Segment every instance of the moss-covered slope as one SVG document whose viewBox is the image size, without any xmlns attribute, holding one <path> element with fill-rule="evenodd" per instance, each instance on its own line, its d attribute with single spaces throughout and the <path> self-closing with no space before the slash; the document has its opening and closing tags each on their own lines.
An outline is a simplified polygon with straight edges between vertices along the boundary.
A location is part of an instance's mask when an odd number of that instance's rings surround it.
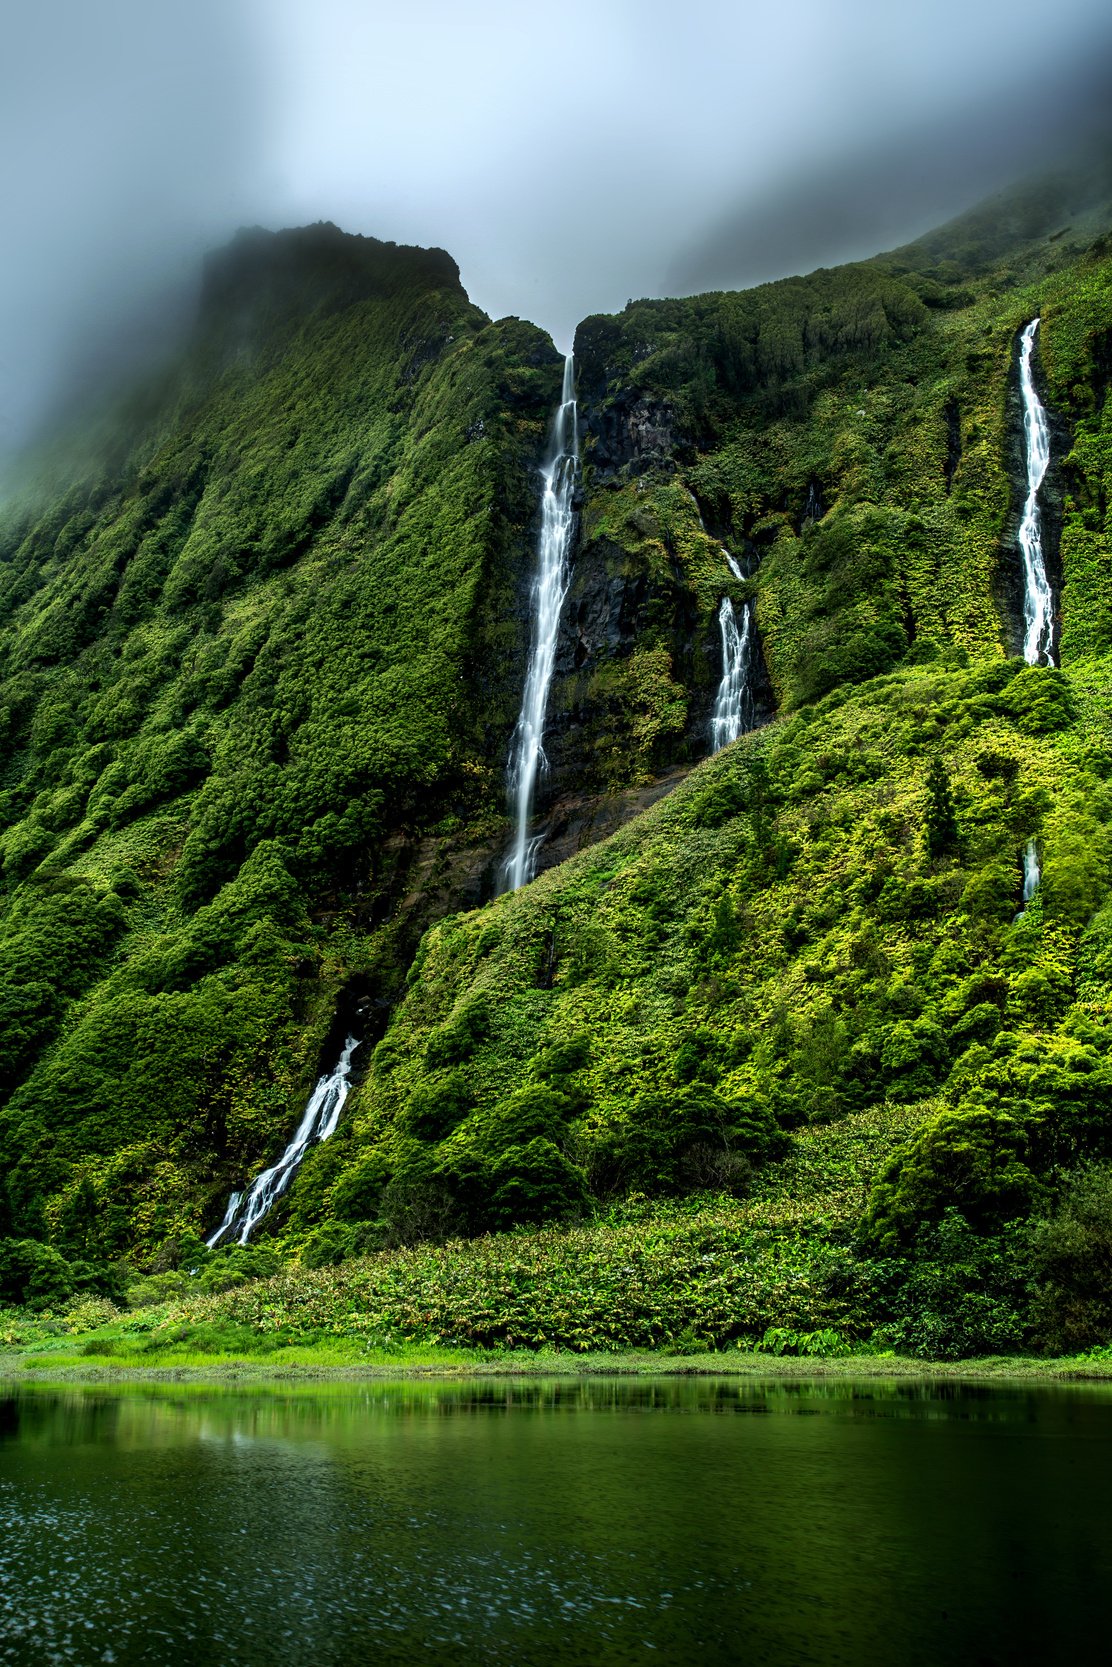
<svg viewBox="0 0 1112 1667">
<path fill-rule="evenodd" d="M 607 823 L 582 803 L 637 790 L 706 757 L 722 595 L 757 596 L 769 726 L 697 768 L 669 798 L 518 894 L 467 912 L 504 834 L 502 769 L 524 672 L 537 460 L 559 380 L 557 355 L 531 325 L 488 322 L 466 302 L 448 257 L 313 233 L 250 236 L 211 272 L 199 340 L 155 418 L 115 462 L 41 511 L 8 515 L 3 542 L 7 818 L 3 931 L 5 1232 L 47 1236 L 68 1254 L 153 1256 L 161 1240 L 218 1220 L 223 1192 L 280 1151 L 314 1074 L 337 1003 L 365 1002 L 363 1071 L 341 1131 L 313 1153 L 270 1225 L 317 1254 L 582 1215 L 633 1193 L 752 1192 L 789 1202 L 800 1131 L 869 1125 L 927 1132 L 838 1231 L 890 1249 L 960 1202 L 989 1230 L 1032 1203 L 1055 1167 L 1103 1150 L 1106 1100 L 1110 583 L 1108 388 L 1112 363 L 1112 265 L 1105 208 L 1088 206 L 1066 235 L 1012 204 L 894 256 L 741 294 L 639 304 L 581 326 L 577 342 L 584 468 L 574 572 L 559 645 L 545 799 L 553 861 Z M 1022 466 L 1015 388 L 1016 334 L 1039 311 L 1039 376 L 1056 431 L 1046 528 L 1061 599 L 1061 672 L 1018 667 L 1014 538 Z M 1044 886 L 1020 921 L 1021 853 L 1039 840 Z M 447 912 L 412 959 L 418 924 Z"/>
<path fill-rule="evenodd" d="M 754 591 L 777 720 L 694 773 L 667 801 L 516 896 L 438 926 L 426 939 L 342 1141 L 316 1156 L 294 1218 L 351 1223 L 350 1243 L 400 1240 L 574 1214 L 635 1192 L 771 1186 L 792 1131 L 890 1107 L 902 1129 L 916 1107 L 926 1130 L 852 1227 L 877 1248 L 898 1248 L 956 1203 L 986 1230 L 1031 1209 L 1057 1171 L 1104 1152 L 1111 1131 L 1105 903 L 1109 881 L 1109 638 L 1108 403 L 1112 257 L 1099 207 L 1063 239 L 1027 217 L 998 235 L 983 216 L 897 256 L 744 294 L 635 304 L 618 318 L 587 321 L 577 339 L 585 446 L 583 525 L 556 704 L 557 795 L 561 745 L 597 783 L 634 760 L 647 773 L 706 752 L 705 720 L 718 676 L 714 612 L 723 593 Z M 1061 673 L 1017 663 L 1016 524 L 1023 469 L 1014 366 L 1018 330 L 1040 312 L 1040 375 L 1056 433 L 1045 526 L 1059 591 Z M 1042 853 L 1043 888 L 1021 919 L 1022 851 L 1033 837 Z M 584 631 L 577 595 L 590 616 L 604 600 L 622 630 Z M 722 544 L 751 575 L 731 581 Z"/>
<path fill-rule="evenodd" d="M 228 1184 L 283 1136 L 289 1114 L 311 1083 L 338 990 L 353 969 L 368 972 L 370 997 L 388 997 L 402 949 L 378 956 L 368 932 L 351 948 L 351 925 L 385 916 L 436 879 L 405 868 L 429 830 L 468 826 L 474 836 L 501 832 L 504 745 L 514 720 L 527 628 L 518 602 L 536 508 L 532 474 L 559 377 L 559 360 L 542 332 L 511 319 L 493 325 L 468 302 L 449 257 L 347 237 L 327 226 L 275 236 L 249 232 L 210 263 L 197 335 L 181 366 L 137 413 L 119 412 L 103 462 L 46 501 L 9 509 L 0 532 L 0 712 L 3 726 L 2 985 L 0 1166 L 9 1231 L 52 1235 L 106 1255 L 156 1243 L 181 1219 L 201 1220 Z"/>
</svg>

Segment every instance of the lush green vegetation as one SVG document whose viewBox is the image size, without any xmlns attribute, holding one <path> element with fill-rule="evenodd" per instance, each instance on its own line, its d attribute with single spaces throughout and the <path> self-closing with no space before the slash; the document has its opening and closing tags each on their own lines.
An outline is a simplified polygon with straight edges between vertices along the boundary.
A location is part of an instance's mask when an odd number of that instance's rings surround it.
<svg viewBox="0 0 1112 1667">
<path fill-rule="evenodd" d="M 501 767 L 520 689 L 535 460 L 560 369 L 542 333 L 471 309 L 446 257 L 313 233 L 249 239 L 213 268 L 200 338 L 152 424 L 47 508 L 10 511 L 0 538 L 0 702 L 6 723 L 0 977 L 0 1298 L 42 1313 L 89 1301 L 137 1304 L 130 1326 L 245 1326 L 250 1333 L 488 1347 L 887 1347 L 936 1356 L 1094 1347 L 1112 1336 L 1101 1276 L 1112 1242 L 1112 613 L 1108 387 L 1112 374 L 1112 252 L 1095 209 L 1065 240 L 983 221 L 881 260 L 735 295 L 637 304 L 578 333 L 585 469 L 582 537 L 553 704 L 557 776 L 597 795 L 705 754 L 721 595 L 754 596 L 776 721 L 694 769 L 667 799 L 517 894 L 457 914 L 503 836 Z M 280 1150 L 342 1001 L 385 1016 L 338 1133 L 309 1156 L 260 1249 L 209 1257 L 199 1240 L 229 1188 Z M 1046 526 L 1061 590 L 1061 672 L 1015 661 L 1016 330 L 1039 310 L 1041 377 L 1057 435 Z M 1042 886 L 1022 914 L 1022 850 L 1037 840 Z M 722 544 L 751 576 L 731 577 Z"/>
<path fill-rule="evenodd" d="M 338 991 L 354 972 L 382 999 L 405 965 L 352 932 L 354 909 L 386 911 L 415 839 L 501 814 L 501 782 L 492 753 L 512 726 L 518 690 L 509 675 L 522 632 L 513 610 L 535 505 L 530 475 L 560 370 L 547 338 L 512 319 L 493 326 L 467 302 L 448 257 L 347 238 L 327 227 L 276 237 L 248 235 L 212 265 L 198 339 L 155 417 L 122 413 L 119 451 L 48 502 L 9 510 L 0 535 L 0 695 L 4 892 L 0 917 L 0 1073 L 7 1107 L 0 1115 L 0 1236 L 45 1238 L 63 1254 L 104 1259 L 154 1252 L 168 1234 L 201 1222 L 247 1165 L 280 1146 L 286 1117 L 313 1080 Z"/>
</svg>

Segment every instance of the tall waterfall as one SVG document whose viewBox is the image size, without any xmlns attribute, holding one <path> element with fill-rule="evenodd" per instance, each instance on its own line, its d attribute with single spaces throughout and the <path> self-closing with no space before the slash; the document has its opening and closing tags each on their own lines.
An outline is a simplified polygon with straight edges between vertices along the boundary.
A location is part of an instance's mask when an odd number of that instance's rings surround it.
<svg viewBox="0 0 1112 1667">
<path fill-rule="evenodd" d="M 1035 337 L 1041 319 L 1037 316 L 1023 329 L 1020 356 L 1020 383 L 1023 403 L 1027 482 L 1027 495 L 1018 535 L 1023 566 L 1025 627 L 1023 657 L 1030 664 L 1053 665 L 1053 598 L 1042 545 L 1042 530 L 1038 494 L 1047 470 L 1050 454 L 1050 436 L 1046 412 L 1035 389 L 1031 362 Z"/>
<path fill-rule="evenodd" d="M 239 1244 L 246 1244 L 251 1233 L 287 1188 L 310 1146 L 327 1139 L 334 1133 L 349 1092 L 352 1055 L 360 1043 L 348 1034 L 336 1070 L 320 1077 L 309 1100 L 298 1128 L 278 1162 L 258 1176 L 246 1193 L 232 1193 L 223 1219 L 218 1229 L 206 1242 L 210 1249 L 222 1241 L 235 1239 Z"/>
<path fill-rule="evenodd" d="M 569 581 L 569 555 L 574 522 L 573 504 L 578 458 L 578 442 L 573 357 L 565 361 L 560 405 L 554 423 L 551 448 L 543 469 L 543 497 L 537 573 L 532 590 L 532 640 L 521 709 L 511 744 L 508 781 L 515 822 L 514 841 L 502 864 L 502 891 L 514 891 L 533 878 L 541 836 L 530 837 L 529 829 L 538 772 L 544 767 L 543 735 L 554 664 L 559 620 Z"/>
<path fill-rule="evenodd" d="M 1053 598 L 1042 545 L 1042 525 L 1038 496 L 1050 459 L 1050 435 L 1046 412 L 1035 389 L 1031 361 L 1040 318 L 1036 316 L 1022 331 L 1019 371 L 1024 417 L 1027 493 L 1018 535 L 1023 566 L 1024 588 L 1024 633 L 1023 656 L 1028 664 L 1053 666 Z M 1032 838 L 1025 848 L 1022 916 L 1040 884 L 1041 872 L 1036 841 Z"/>
</svg>

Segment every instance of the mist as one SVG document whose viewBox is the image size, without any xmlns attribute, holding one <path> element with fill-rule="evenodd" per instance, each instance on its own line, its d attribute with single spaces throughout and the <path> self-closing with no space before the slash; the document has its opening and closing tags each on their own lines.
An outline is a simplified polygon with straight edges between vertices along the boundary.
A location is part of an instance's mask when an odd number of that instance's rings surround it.
<svg viewBox="0 0 1112 1667">
<path fill-rule="evenodd" d="M 566 350 L 579 319 L 638 297 L 737 286 L 877 252 L 915 236 L 1105 129 L 1112 23 L 1095 0 L 1062 0 L 1052 15 L 1033 0 L 912 0 L 900 9 L 876 0 L 784 0 L 773 7 L 693 0 L 680 9 L 661 0 L 566 0 L 557 13 L 502 0 L 396 8 L 361 0 L 213 0 L 152 6 L 149 0 L 44 0 L 9 17 L 6 88 L 0 111 L 8 256 L 0 273 L 0 451 L 21 445 L 44 421 L 172 349 L 189 318 L 202 252 L 244 223 L 282 226 L 329 218 L 350 231 L 448 248 L 473 299 L 495 317 L 514 312 L 542 324 Z"/>
<path fill-rule="evenodd" d="M 254 212 L 264 151 L 263 74 L 247 15 L 220 0 L 190 0 L 189 6 L 163 6 L 140 0 L 38 0 L 33 5 L 5 12 L 5 89 L 0 103 L 0 174 L 7 253 L 0 270 L 0 452 L 10 452 L 99 388 L 112 389 L 172 348 L 191 315 L 202 253 Z"/>
</svg>

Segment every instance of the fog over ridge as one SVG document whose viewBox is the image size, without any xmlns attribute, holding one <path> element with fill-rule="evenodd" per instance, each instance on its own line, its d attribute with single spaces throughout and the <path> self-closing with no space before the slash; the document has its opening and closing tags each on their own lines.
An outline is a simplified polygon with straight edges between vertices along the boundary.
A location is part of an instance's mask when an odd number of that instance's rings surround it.
<svg viewBox="0 0 1112 1667">
<path fill-rule="evenodd" d="M 582 316 L 620 308 L 629 297 L 741 285 L 877 252 L 929 228 L 1096 131 L 1106 133 L 1112 20 L 1095 0 L 1062 0 L 1052 18 L 1036 0 L 914 0 L 898 10 L 877 0 L 787 0 L 773 7 L 693 0 L 679 12 L 663 0 L 567 0 L 555 19 L 508 0 L 482 0 L 466 10 L 439 0 L 404 13 L 373 0 L 171 0 L 40 0 L 11 9 L 0 134 L 8 255 L 0 271 L 0 452 L 17 448 L 69 391 L 124 375 L 175 339 L 195 292 L 201 252 L 247 222 L 277 227 L 329 218 L 349 231 L 448 249 L 472 298 L 494 316 L 516 312 L 546 327 L 565 351 Z"/>
</svg>

